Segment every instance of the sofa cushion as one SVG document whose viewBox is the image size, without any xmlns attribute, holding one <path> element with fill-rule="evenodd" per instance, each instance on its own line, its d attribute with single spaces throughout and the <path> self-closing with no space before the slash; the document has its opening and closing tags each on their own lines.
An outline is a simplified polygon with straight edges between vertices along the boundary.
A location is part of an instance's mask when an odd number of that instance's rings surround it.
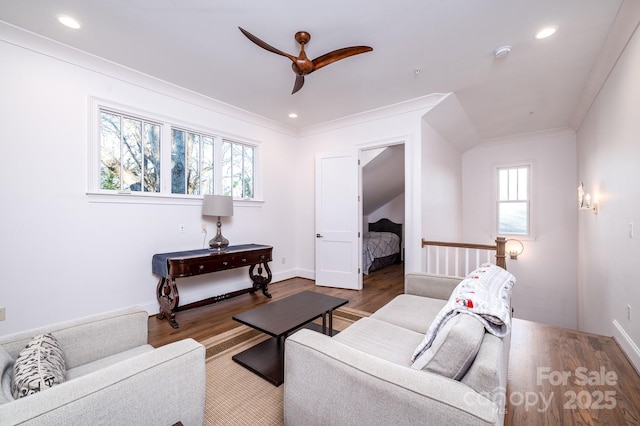
<svg viewBox="0 0 640 426">
<path fill-rule="evenodd" d="M 475 359 L 483 340 L 485 333 L 485 328 L 482 322 L 477 318 L 467 314 L 461 313 L 450 318 L 439 331 L 429 349 L 416 359 L 411 368 L 426 370 L 459 381 L 465 374 Z"/>
<path fill-rule="evenodd" d="M 70 380 L 105 368 L 117 363 L 141 354 L 152 351 L 154 348 L 150 345 L 142 345 L 135 348 L 94 361 L 68 370 L 67 373 L 67 379 Z"/>
<path fill-rule="evenodd" d="M 19 354 L 15 362 L 14 367 L 12 383 L 12 393 L 14 398 L 18 399 L 46 389 L 61 383 L 65 381 L 66 371 L 65 362 L 61 347 L 56 339 L 50 334 L 43 334 L 35 336 Z"/>
<path fill-rule="evenodd" d="M 419 333 L 382 321 L 371 318 L 362 318 L 332 338 L 350 347 L 393 363 L 407 367 L 411 365 L 409 357 L 414 347 L 423 339 L 423 334 Z"/>
<path fill-rule="evenodd" d="M 473 363 L 460 381 L 487 398 L 504 406 L 507 377 L 508 353 L 510 342 L 510 335 L 502 338 L 486 333 L 483 342 Z"/>
<path fill-rule="evenodd" d="M 407 273 L 405 276 L 405 294 L 408 294 L 436 299 L 447 300 L 451 294 L 453 290 L 460 282 L 463 278 L 459 277 L 436 275 L 421 273 Z"/>
<path fill-rule="evenodd" d="M 413 295 L 402 294 L 398 296 L 375 312 L 370 317 L 383 321 L 424 334 L 435 317 L 445 305 L 447 301 L 443 300 Z"/>
</svg>

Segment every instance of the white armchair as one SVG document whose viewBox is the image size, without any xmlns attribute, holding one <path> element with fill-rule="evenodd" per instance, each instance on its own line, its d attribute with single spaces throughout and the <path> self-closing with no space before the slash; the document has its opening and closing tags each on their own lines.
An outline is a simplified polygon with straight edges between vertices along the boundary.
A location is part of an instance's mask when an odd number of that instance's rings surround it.
<svg viewBox="0 0 640 426">
<path fill-rule="evenodd" d="M 0 425 L 108 424 L 171 425 L 180 422 L 185 425 L 202 425 L 204 412 L 205 376 L 205 348 L 191 338 L 156 348 L 147 344 L 148 313 L 140 308 L 128 308 L 12 335 L 0 337 Z M 13 364 L 19 353 L 35 335 L 51 333 L 59 343 L 64 355 L 67 371 L 66 382 L 25 397 L 14 400 L 10 387 Z"/>
</svg>

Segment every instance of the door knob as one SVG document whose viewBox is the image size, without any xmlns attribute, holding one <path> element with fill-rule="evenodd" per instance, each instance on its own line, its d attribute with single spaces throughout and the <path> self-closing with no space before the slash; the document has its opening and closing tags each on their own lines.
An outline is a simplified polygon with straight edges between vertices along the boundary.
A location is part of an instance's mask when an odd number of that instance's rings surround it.
<svg viewBox="0 0 640 426">
<path fill-rule="evenodd" d="M 323 236 L 321 234 L 317 233 L 316 236 L 316 238 L 322 238 Z"/>
</svg>

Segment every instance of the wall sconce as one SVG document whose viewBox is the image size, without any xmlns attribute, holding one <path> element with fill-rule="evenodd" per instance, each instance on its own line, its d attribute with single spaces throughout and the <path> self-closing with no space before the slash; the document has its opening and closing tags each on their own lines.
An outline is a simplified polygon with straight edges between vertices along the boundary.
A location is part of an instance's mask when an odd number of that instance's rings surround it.
<svg viewBox="0 0 640 426">
<path fill-rule="evenodd" d="M 517 260 L 518 256 L 522 254 L 524 250 L 524 246 L 522 242 L 516 239 L 507 239 L 505 243 L 505 250 L 511 259 Z"/>
<path fill-rule="evenodd" d="M 578 188 L 578 205 L 579 209 L 584 210 L 590 210 L 594 212 L 594 214 L 598 214 L 598 206 L 596 202 L 591 203 L 591 197 L 590 193 L 585 193 L 583 183 L 581 182 Z"/>
</svg>

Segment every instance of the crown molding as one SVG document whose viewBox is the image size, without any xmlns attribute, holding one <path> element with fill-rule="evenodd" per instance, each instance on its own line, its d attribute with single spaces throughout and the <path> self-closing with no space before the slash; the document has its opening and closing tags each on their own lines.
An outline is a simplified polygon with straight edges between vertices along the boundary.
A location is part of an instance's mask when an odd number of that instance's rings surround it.
<svg viewBox="0 0 640 426">
<path fill-rule="evenodd" d="M 299 138 L 335 130 L 382 119 L 417 111 L 421 111 L 425 113 L 443 100 L 448 94 L 434 93 L 420 97 L 375 109 L 347 116 L 331 121 L 300 129 L 298 133 Z"/>
</svg>

